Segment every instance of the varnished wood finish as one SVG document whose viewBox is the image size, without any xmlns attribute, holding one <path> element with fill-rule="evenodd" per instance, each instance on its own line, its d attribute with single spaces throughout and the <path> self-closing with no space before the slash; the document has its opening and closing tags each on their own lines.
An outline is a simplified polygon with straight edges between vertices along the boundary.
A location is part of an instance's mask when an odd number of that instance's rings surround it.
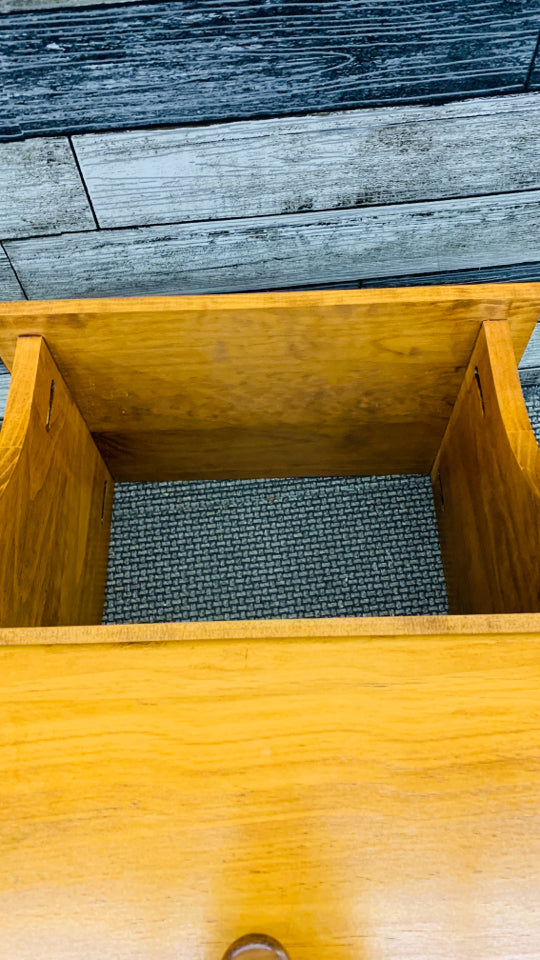
<svg viewBox="0 0 540 960">
<path fill-rule="evenodd" d="M 196 641 L 182 642 L 68 646 L 4 646 L 0 649 L 1 841 L 2 960 L 171 960 L 217 960 L 236 937 L 258 928 L 282 940 L 295 960 L 453 960 L 457 957 L 494 960 L 534 958 L 540 939 L 540 763 L 538 707 L 539 617 L 527 633 L 439 633 L 337 640 Z"/>
<path fill-rule="evenodd" d="M 0 305 L 0 353 L 9 367 L 17 334 L 37 333 L 47 337 L 67 385 L 117 480 L 148 480 L 409 473 L 427 473 L 433 464 L 482 320 L 508 320 L 517 361 L 521 355 L 540 311 L 540 284 L 498 285 L 463 288 L 331 291 L 33 303 Z"/>
<path fill-rule="evenodd" d="M 100 622 L 106 571 L 114 483 L 69 393 L 44 341 L 39 337 L 23 337 L 18 342 L 6 414 L 0 438 L 0 624 L 13 627 Z"/>
<path fill-rule="evenodd" d="M 356 638 L 457 635 L 503 635 L 516 637 L 527 634 L 540 633 L 540 614 L 524 614 L 387 616 L 377 617 L 335 617 L 181 622 L 177 623 L 147 623 L 37 628 L 0 629 L 0 646 L 30 645 L 149 644 L 172 642 L 190 644 L 200 641 L 268 641 L 317 639 L 322 642 L 348 638 L 352 640 Z"/>
<path fill-rule="evenodd" d="M 528 419 L 515 363 L 510 334 L 506 324 L 486 322 L 482 327 L 439 453 L 433 466 L 432 479 L 450 610 L 454 613 L 524 612 L 540 610 L 540 452 Z"/>
</svg>

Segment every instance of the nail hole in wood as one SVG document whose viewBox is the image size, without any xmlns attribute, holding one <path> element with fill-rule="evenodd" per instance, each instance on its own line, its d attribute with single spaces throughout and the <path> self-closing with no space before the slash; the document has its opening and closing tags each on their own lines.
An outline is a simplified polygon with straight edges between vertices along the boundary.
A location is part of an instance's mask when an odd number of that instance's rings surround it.
<svg viewBox="0 0 540 960">
<path fill-rule="evenodd" d="M 51 415 L 53 403 L 55 386 L 55 382 L 53 378 L 50 387 L 49 400 L 47 416 L 46 421 L 46 430 L 48 433 L 50 429 Z"/>
<path fill-rule="evenodd" d="M 103 491 L 101 511 L 101 522 L 104 522 L 105 509 L 107 490 L 108 486 L 108 482 L 106 479 L 104 482 Z"/>
<path fill-rule="evenodd" d="M 485 417 L 485 408 L 482 389 L 480 377 L 478 367 L 475 367 L 474 372 L 474 378 L 479 392 L 482 408 L 482 413 Z"/>
</svg>

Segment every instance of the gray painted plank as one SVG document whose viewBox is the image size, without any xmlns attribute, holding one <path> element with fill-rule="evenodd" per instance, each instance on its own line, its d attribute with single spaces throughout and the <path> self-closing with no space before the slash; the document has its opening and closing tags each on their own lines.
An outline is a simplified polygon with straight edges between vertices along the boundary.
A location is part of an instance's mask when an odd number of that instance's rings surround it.
<svg viewBox="0 0 540 960">
<path fill-rule="evenodd" d="M 71 10 L 7 14 L 3 16 L 0 46 L 4 89 L 12 104 L 11 128 L 19 126 L 23 133 L 47 134 L 309 112 L 375 104 L 522 90 L 535 48 L 540 0 L 412 0 L 406 4 L 399 0 L 346 0 L 307 2 L 186 0 L 182 3 L 131 4 Z"/>
<path fill-rule="evenodd" d="M 0 423 L 4 418 L 11 378 L 7 369 L 0 360 Z"/>
<path fill-rule="evenodd" d="M 540 366 L 525 368 L 519 367 L 520 376 L 521 384 L 523 388 L 532 387 L 540 387 Z M 540 434 L 540 417 L 538 420 L 537 428 Z"/>
<path fill-rule="evenodd" d="M 540 188 L 540 94 L 481 99 L 435 107 L 390 107 L 302 117 L 218 124 L 203 128 L 135 131 L 73 137 L 73 142 L 100 226 L 113 227 L 264 215 L 484 194 Z"/>
<path fill-rule="evenodd" d="M 0 245 L 0 300 L 8 301 L 25 299 L 23 292 L 15 274 L 4 251 Z"/>
<path fill-rule="evenodd" d="M 68 140 L 57 138 L 42 138 L 19 142 L 0 144 L 0 239 L 95 228 L 95 223 Z"/>
<path fill-rule="evenodd" d="M 523 193 L 382 207 L 259 218 L 105 231 L 7 242 L 5 246 L 30 298 L 52 298 L 251 290 L 356 280 L 363 277 L 443 271 L 529 260 L 540 262 L 540 190 Z"/>
<path fill-rule="evenodd" d="M 3 87 L 3 74 L 2 77 L 2 83 L 0 86 L 0 139 L 8 139 L 16 138 L 21 136 L 21 131 L 18 123 L 17 114 L 13 107 L 11 100 L 7 95 Z"/>
</svg>

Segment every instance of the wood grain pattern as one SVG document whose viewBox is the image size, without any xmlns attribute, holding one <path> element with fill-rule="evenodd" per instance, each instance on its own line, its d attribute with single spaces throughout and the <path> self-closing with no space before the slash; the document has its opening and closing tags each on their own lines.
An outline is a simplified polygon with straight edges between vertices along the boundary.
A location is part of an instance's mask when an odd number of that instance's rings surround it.
<svg viewBox="0 0 540 960">
<path fill-rule="evenodd" d="M 540 259 L 540 190 L 515 194 L 314 213 L 296 214 L 63 235 L 58 237 L 6 241 L 5 247 L 29 298 L 47 298 L 225 292 L 353 280 L 364 277 L 428 272 Z"/>
<path fill-rule="evenodd" d="M 25 299 L 22 289 L 19 282 L 1 245 L 0 246 L 0 300 L 8 301 Z"/>
<path fill-rule="evenodd" d="M 24 336 L 18 342 L 6 415 L 0 436 L 0 540 L 2 551 L 0 570 L 0 624 L 13 627 L 100 622 L 102 610 L 113 496 L 113 482 L 42 338 Z"/>
<path fill-rule="evenodd" d="M 95 222 L 68 141 L 57 138 L 41 138 L 26 141 L 0 145 L 0 234 L 2 238 L 58 233 L 67 230 L 95 229 Z"/>
<path fill-rule="evenodd" d="M 478 268 L 442 273 L 423 274 L 366 280 L 359 285 L 364 289 L 394 287 L 451 285 L 502 282 L 540 282 L 540 263 L 521 263 L 523 264 L 501 265 L 496 267 Z M 535 382 L 538 376 L 538 368 L 540 368 L 540 322 L 533 331 L 530 340 L 520 362 L 520 372 L 523 381 Z"/>
<path fill-rule="evenodd" d="M 530 0 L 486 0 L 471 4 L 469 0 L 419 0 L 408 6 L 397 0 L 299 4 L 291 2 L 261 4 L 188 0 L 181 4 L 174 2 L 4 15 L 1 48 L 4 64 L 4 85 L 12 107 L 11 124 L 26 134 L 56 134 L 156 124 L 182 123 L 335 109 L 372 104 L 523 90 L 535 47 L 538 29 L 538 5 Z"/>
<path fill-rule="evenodd" d="M 522 395 L 509 331 L 506 324 L 485 322 L 481 331 L 431 474 L 450 612 L 456 613 L 484 613 L 540 611 L 540 452 L 530 425 Z"/>
<path fill-rule="evenodd" d="M 482 320 L 508 319 L 518 361 L 540 310 L 540 286 L 533 284 L 451 287 L 364 291 L 360 290 L 37 303 L 0 305 L 0 355 L 10 367 L 17 335 L 34 333 L 46 337 L 71 393 L 117 480 L 149 480 L 408 473 L 428 473 L 435 458 Z"/>
<path fill-rule="evenodd" d="M 218 124 L 203 128 L 132 131 L 74 137 L 74 146 L 101 227 L 118 227 L 277 214 L 515 191 L 540 188 L 540 95 L 527 95 L 483 99 L 434 107 L 401 107 L 339 112 L 329 115 Z"/>
<path fill-rule="evenodd" d="M 3 927 L 0 953 L 1 960 L 129 960 L 216 960 L 235 937 L 253 928 L 265 929 L 286 943 L 294 960 L 453 960 L 457 956 L 489 960 L 534 958 L 540 937 L 540 724 L 538 714 L 539 632 L 518 635 L 438 635 L 318 641 L 209 642 L 64 646 L 2 646 L 0 653 L 2 775 L 0 779 Z"/>
</svg>

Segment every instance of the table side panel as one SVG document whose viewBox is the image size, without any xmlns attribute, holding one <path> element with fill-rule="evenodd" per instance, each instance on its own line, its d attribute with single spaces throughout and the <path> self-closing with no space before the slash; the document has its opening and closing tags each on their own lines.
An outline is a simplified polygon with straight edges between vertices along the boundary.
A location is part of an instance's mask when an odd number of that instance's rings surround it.
<svg viewBox="0 0 540 960">
<path fill-rule="evenodd" d="M 18 344 L 4 424 L 0 436 L 0 624 L 15 627 L 100 622 L 103 608 L 114 483 L 42 337 L 22 337 Z"/>
</svg>

